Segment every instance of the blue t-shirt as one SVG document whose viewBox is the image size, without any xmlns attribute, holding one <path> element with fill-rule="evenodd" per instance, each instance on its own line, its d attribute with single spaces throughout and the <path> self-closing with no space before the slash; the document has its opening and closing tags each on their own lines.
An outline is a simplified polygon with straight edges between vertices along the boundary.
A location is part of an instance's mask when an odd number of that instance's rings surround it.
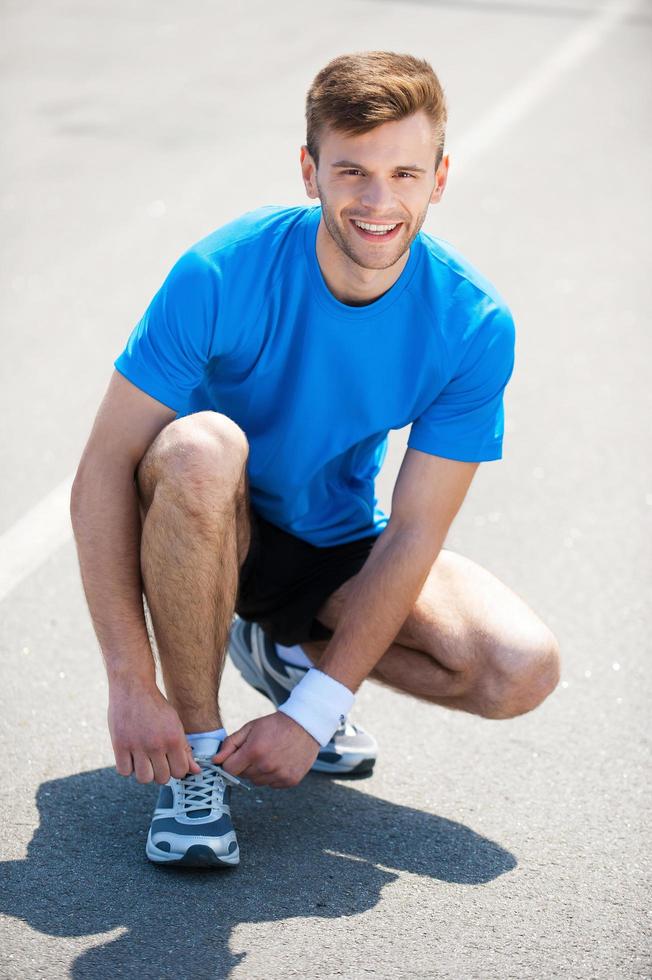
<svg viewBox="0 0 652 980">
<path fill-rule="evenodd" d="M 512 373 L 514 360 L 514 324 L 509 309 L 495 288 L 448 243 L 419 231 L 399 279 L 379 298 L 363 307 L 343 304 L 328 289 L 316 257 L 316 236 L 322 208 L 266 206 L 243 214 L 192 246 L 175 263 L 115 362 L 115 368 L 137 387 L 177 412 L 178 417 L 209 408 L 227 415 L 241 426 L 249 441 L 248 472 L 252 505 L 266 520 L 315 545 L 327 546 L 381 533 L 389 521 L 375 497 L 375 478 L 386 455 L 388 431 L 411 424 L 408 446 L 427 453 L 463 461 L 491 461 L 502 457 L 503 390 Z"/>
</svg>

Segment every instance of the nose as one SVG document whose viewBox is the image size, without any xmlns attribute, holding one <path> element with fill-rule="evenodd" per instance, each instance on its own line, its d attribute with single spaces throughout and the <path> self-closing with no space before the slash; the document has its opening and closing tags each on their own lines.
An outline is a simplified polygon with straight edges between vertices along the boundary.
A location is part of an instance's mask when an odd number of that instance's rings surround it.
<svg viewBox="0 0 652 980">
<path fill-rule="evenodd" d="M 394 208 L 394 198 L 393 191 L 382 178 L 371 178 L 366 183 L 363 191 L 360 197 L 360 202 L 361 206 L 368 210 L 375 216 L 381 216 L 385 213 L 392 213 Z"/>
</svg>

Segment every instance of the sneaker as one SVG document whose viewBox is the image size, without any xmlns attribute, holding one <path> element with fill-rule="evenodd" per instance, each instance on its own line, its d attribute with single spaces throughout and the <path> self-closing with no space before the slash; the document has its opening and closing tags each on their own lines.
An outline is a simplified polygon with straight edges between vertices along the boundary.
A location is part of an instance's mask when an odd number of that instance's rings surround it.
<svg viewBox="0 0 652 980">
<path fill-rule="evenodd" d="M 197 744 L 194 757 L 201 768 L 201 773 L 187 775 L 183 779 L 172 778 L 161 787 L 146 844 L 146 854 L 151 862 L 194 867 L 210 867 L 233 866 L 239 864 L 239 848 L 230 813 L 231 784 L 246 785 L 210 761 L 219 749 L 220 740 L 206 738 Z"/>
<path fill-rule="evenodd" d="M 232 661 L 246 682 L 265 696 L 277 707 L 286 701 L 291 691 L 306 673 L 308 669 L 288 664 L 278 656 L 275 642 L 270 639 L 259 624 L 246 621 L 235 615 L 230 630 L 228 652 Z M 340 725 L 327 745 L 321 749 L 311 770 L 340 775 L 366 775 L 372 771 L 377 757 L 377 741 L 360 726 L 345 719 Z"/>
</svg>

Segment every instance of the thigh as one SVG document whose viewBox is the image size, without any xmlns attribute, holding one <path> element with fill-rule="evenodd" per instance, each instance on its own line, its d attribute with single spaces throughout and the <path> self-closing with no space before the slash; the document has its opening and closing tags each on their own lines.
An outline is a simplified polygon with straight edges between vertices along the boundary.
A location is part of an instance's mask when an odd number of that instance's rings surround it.
<svg viewBox="0 0 652 980">
<path fill-rule="evenodd" d="M 442 549 L 432 567 L 412 610 L 394 640 L 396 644 L 431 654 L 443 666 L 452 671 L 467 671 L 486 657 L 488 652 L 516 650 L 549 642 L 551 633 L 542 621 L 519 596 L 490 572 L 470 559 L 448 549 Z M 335 629 L 354 579 L 350 579 L 337 589 L 317 612 L 317 618 L 331 630 Z"/>
</svg>

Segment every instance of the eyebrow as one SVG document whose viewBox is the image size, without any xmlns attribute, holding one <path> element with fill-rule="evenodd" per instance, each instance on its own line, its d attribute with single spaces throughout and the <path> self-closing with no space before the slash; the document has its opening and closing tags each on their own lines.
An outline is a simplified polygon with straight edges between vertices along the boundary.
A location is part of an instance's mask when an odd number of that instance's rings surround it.
<svg viewBox="0 0 652 980">
<path fill-rule="evenodd" d="M 330 166 L 335 168 L 340 167 L 349 167 L 363 170 L 365 169 L 362 165 L 346 160 L 340 160 Z M 410 164 L 408 165 L 398 165 L 393 169 L 398 170 L 413 171 L 423 173 L 427 173 L 427 171 L 415 164 Z"/>
</svg>

